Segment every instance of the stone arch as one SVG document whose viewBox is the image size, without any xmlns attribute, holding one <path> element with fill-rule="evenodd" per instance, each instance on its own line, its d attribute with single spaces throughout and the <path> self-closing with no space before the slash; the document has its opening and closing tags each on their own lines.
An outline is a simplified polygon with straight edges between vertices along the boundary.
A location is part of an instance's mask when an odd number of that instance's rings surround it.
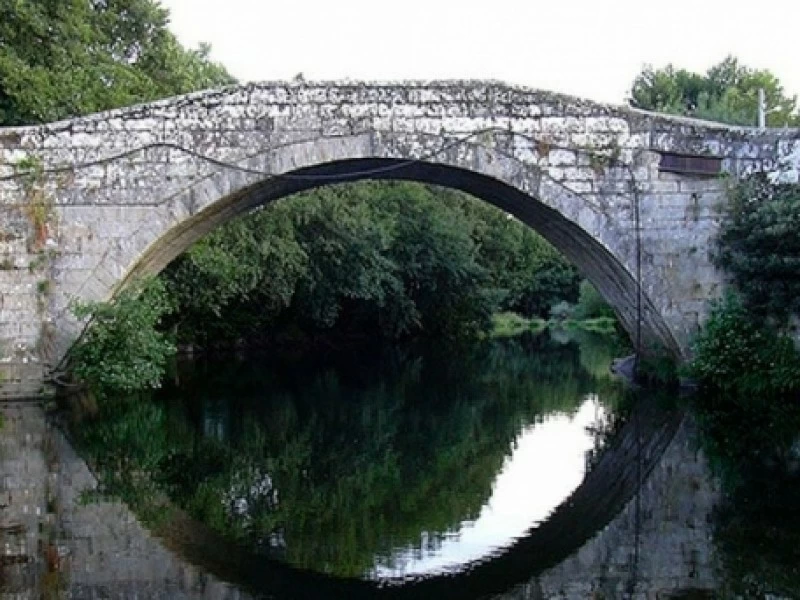
<svg viewBox="0 0 800 600">
<path fill-rule="evenodd" d="M 663 346 L 678 358 L 683 350 L 659 311 L 643 291 L 624 260 L 600 240 L 600 231 L 609 239 L 627 239 L 630 254 L 633 222 L 614 222 L 606 212 L 548 176 L 546 172 L 521 161 L 502 149 L 496 140 L 448 145 L 442 136 L 429 135 L 431 143 L 446 148 L 431 152 L 430 160 L 402 158 L 426 153 L 406 145 L 419 143 L 419 133 L 412 137 L 373 133 L 322 138 L 287 145 L 247 158 L 235 167 L 219 164 L 217 170 L 157 206 L 152 224 L 135 242 L 140 246 L 124 257 L 109 252 L 98 271 L 122 275 L 112 286 L 115 291 L 141 276 L 157 273 L 199 238 L 233 217 L 293 193 L 336 182 L 370 179 L 393 179 L 435 184 L 467 192 L 509 213 L 536 230 L 576 265 L 613 307 L 633 340 L 639 330 L 644 344 Z"/>
</svg>

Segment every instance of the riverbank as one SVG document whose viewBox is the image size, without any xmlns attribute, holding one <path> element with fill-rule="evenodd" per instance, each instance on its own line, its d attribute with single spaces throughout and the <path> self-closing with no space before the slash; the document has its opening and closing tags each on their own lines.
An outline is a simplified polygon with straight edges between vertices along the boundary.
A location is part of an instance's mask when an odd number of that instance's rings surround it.
<svg viewBox="0 0 800 600">
<path fill-rule="evenodd" d="M 514 337 L 528 332 L 539 333 L 548 328 L 567 331 L 583 331 L 602 334 L 614 334 L 617 330 L 617 321 L 610 317 L 601 317 L 582 319 L 556 319 L 528 318 L 512 312 L 505 312 L 492 315 L 492 327 L 487 337 L 496 338 Z"/>
</svg>

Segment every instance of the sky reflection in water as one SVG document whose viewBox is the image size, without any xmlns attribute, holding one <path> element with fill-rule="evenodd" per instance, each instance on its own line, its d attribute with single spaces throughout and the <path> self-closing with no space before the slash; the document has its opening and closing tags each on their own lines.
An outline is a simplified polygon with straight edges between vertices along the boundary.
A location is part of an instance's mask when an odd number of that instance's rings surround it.
<svg viewBox="0 0 800 600">
<path fill-rule="evenodd" d="M 541 521 L 578 486 L 584 476 L 587 453 L 594 448 L 593 426 L 603 422 L 606 412 L 595 394 L 589 394 L 574 415 L 547 414 L 538 422 L 524 426 L 515 440 L 512 449 L 492 485 L 491 496 L 476 520 L 463 522 L 458 530 L 436 536 L 423 532 L 417 545 L 394 549 L 389 556 L 378 556 L 370 578 L 393 578 L 461 570 L 467 564 L 487 557 L 523 536 L 533 526 Z M 442 537 L 437 545 L 436 537 Z"/>
</svg>

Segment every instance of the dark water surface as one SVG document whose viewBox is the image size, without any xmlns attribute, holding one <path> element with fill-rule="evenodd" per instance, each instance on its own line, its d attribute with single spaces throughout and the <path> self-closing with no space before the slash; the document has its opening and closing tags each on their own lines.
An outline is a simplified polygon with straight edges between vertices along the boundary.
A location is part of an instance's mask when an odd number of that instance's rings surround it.
<svg viewBox="0 0 800 600">
<path fill-rule="evenodd" d="M 308 361 L 257 357 L 180 363 L 158 395 L 92 405 L 87 402 L 49 418 L 37 403 L 1 406 L 4 422 L 0 437 L 0 598 L 437 598 L 646 598 L 765 597 L 766 591 L 793 597 L 792 558 L 778 551 L 765 565 L 746 560 L 758 538 L 730 534 L 742 512 L 731 511 L 706 463 L 697 428 L 669 395 L 630 393 L 607 374 L 613 350 L 603 337 L 544 336 L 487 343 L 475 349 L 420 348 L 356 354 L 341 352 Z"/>
</svg>

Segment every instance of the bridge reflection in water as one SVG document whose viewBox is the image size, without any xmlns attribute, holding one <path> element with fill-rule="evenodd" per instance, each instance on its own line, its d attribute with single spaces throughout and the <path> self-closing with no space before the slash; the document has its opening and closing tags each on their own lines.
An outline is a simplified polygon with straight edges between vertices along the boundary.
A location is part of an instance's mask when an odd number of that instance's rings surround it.
<svg viewBox="0 0 800 600">
<path fill-rule="evenodd" d="M 395 597 L 400 598 L 586 598 L 599 593 L 605 598 L 666 596 L 689 590 L 715 590 L 717 566 L 712 547 L 710 517 L 719 492 L 711 485 L 704 458 L 692 446 L 692 425 L 676 412 L 661 408 L 654 402 L 641 402 L 572 495 L 547 520 L 503 553 L 474 565 L 459 576 L 435 576 L 394 586 L 367 581 L 342 579 L 306 572 L 253 555 L 231 546 L 203 526 L 189 521 L 171 523 L 165 540 L 156 540 L 121 503 L 110 501 L 83 502 L 82 492 L 95 484 L 91 472 L 38 404 L 2 404 L 4 425 L 0 437 L 0 552 L 0 595 L 1 599 L 47 597 L 65 594 L 73 598 L 199 598 L 230 599 L 251 597 L 247 590 L 267 590 L 277 598 Z"/>
</svg>

